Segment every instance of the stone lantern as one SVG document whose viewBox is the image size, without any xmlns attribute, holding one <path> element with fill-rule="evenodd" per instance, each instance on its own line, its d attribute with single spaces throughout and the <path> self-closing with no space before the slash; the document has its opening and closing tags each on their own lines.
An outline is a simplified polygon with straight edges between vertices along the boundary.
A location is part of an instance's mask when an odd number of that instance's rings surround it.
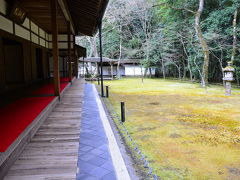
<svg viewBox="0 0 240 180">
<path fill-rule="evenodd" d="M 225 95 L 230 96 L 231 94 L 231 82 L 235 80 L 234 79 L 233 75 L 235 70 L 232 66 L 232 62 L 230 60 L 228 63 L 228 66 L 223 69 L 224 74 L 223 81 L 225 81 Z"/>
</svg>

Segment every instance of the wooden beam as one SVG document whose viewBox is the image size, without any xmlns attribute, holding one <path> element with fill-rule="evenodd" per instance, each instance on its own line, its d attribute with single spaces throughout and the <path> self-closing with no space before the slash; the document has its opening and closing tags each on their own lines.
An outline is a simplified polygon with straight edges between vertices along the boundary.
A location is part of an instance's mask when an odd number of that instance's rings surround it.
<svg viewBox="0 0 240 180">
<path fill-rule="evenodd" d="M 70 22 L 70 28 L 72 33 L 75 34 L 75 30 L 73 21 L 71 15 L 67 6 L 67 4 L 66 0 L 58 0 L 58 3 L 66 19 L 66 20 Z"/>
<path fill-rule="evenodd" d="M 54 92 L 55 96 L 59 96 L 60 94 L 60 82 L 59 67 L 59 63 L 58 56 L 59 58 L 58 41 L 58 35 L 57 18 L 57 0 L 51 0 L 51 11 L 52 19 L 51 17 L 52 34 L 52 45 L 53 59 L 54 77 Z"/>
<path fill-rule="evenodd" d="M 70 28 L 70 24 L 69 20 L 67 24 L 68 36 L 68 72 L 69 82 L 73 81 L 72 80 L 72 63 L 71 48 L 71 36 L 70 38 L 71 34 Z"/>
</svg>

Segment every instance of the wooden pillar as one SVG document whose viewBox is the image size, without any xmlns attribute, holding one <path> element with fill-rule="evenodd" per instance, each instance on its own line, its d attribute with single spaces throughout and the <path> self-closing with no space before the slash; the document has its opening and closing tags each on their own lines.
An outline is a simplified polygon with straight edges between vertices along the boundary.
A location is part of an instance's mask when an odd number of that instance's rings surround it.
<svg viewBox="0 0 240 180">
<path fill-rule="evenodd" d="M 72 80 L 72 63 L 71 48 L 71 32 L 70 28 L 70 24 L 69 20 L 67 24 L 68 34 L 68 72 L 69 82 L 73 81 Z"/>
<path fill-rule="evenodd" d="M 62 60 L 62 67 L 63 77 L 67 76 L 66 75 L 65 70 L 65 55 Z"/>
<path fill-rule="evenodd" d="M 54 92 L 55 96 L 59 96 L 60 94 L 60 84 L 59 67 L 59 61 L 58 56 L 59 58 L 58 41 L 58 35 L 57 18 L 57 0 L 51 0 L 51 15 L 52 33 L 52 45 L 53 61 L 54 79 Z"/>
<path fill-rule="evenodd" d="M 100 58 L 101 72 L 101 96 L 104 97 L 104 91 L 103 86 L 104 88 L 103 79 L 103 68 L 102 53 L 102 21 L 99 25 L 99 38 L 100 52 Z"/>
<path fill-rule="evenodd" d="M 73 43 L 74 55 L 75 69 L 75 77 L 78 78 L 78 55 L 77 57 L 76 52 L 75 39 L 75 35 L 73 35 Z"/>
</svg>

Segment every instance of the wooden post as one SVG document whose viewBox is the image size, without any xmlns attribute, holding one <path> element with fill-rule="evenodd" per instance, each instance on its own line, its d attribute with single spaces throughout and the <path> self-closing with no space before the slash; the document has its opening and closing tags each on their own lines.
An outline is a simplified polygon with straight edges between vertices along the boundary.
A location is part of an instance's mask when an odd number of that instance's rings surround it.
<svg viewBox="0 0 240 180">
<path fill-rule="evenodd" d="M 106 86 L 106 96 L 108 99 L 109 95 L 109 88 L 110 87 Z"/>
<path fill-rule="evenodd" d="M 68 72 L 69 82 L 73 81 L 72 80 L 72 64 L 71 49 L 71 34 L 70 27 L 70 23 L 68 20 L 67 24 L 68 36 Z"/>
<path fill-rule="evenodd" d="M 124 122 L 125 122 L 125 103 L 123 102 L 121 102 L 121 121 Z"/>
<path fill-rule="evenodd" d="M 83 78 L 85 78 L 85 68 L 84 64 L 85 64 L 84 60 L 84 56 L 83 58 Z"/>
<path fill-rule="evenodd" d="M 59 63 L 58 56 L 59 58 L 58 41 L 58 35 L 57 18 L 57 0 L 51 0 L 51 15 L 52 33 L 52 46 L 53 60 L 54 78 L 54 94 L 55 96 L 59 96 L 60 94 L 60 84 L 59 67 Z"/>
<path fill-rule="evenodd" d="M 103 85 L 104 87 L 103 82 L 103 68 L 102 53 L 102 21 L 99 25 L 99 38 L 100 52 L 100 58 L 101 72 L 101 96 L 104 97 L 104 92 Z"/>
<path fill-rule="evenodd" d="M 62 71 L 62 76 L 65 77 L 65 57 L 63 55 L 62 60 L 62 68 L 63 66 Z"/>
<path fill-rule="evenodd" d="M 100 85 L 100 81 L 99 77 L 100 75 L 100 71 L 98 62 L 97 61 L 97 66 L 98 76 L 97 74 L 98 85 Z"/>
</svg>

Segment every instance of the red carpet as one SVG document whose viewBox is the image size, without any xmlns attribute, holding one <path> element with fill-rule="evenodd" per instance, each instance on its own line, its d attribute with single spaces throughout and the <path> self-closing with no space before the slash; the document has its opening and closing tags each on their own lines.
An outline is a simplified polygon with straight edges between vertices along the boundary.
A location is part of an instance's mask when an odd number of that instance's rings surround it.
<svg viewBox="0 0 240 180">
<path fill-rule="evenodd" d="M 54 85 L 52 83 L 48 83 L 50 84 L 47 84 L 43 86 L 37 90 L 33 92 L 32 91 L 32 95 L 48 95 L 52 94 L 53 96 L 54 92 Z M 60 91 L 61 93 L 68 84 L 68 82 L 61 82 L 60 85 Z"/>
<path fill-rule="evenodd" d="M 2 108 L 0 108 L 0 152 L 3 152 L 7 150 L 7 149 L 28 126 L 44 109 L 54 98 L 54 96 L 49 96 L 47 97 L 32 97 L 22 98 Z M 54 87 L 53 83 L 49 83 L 45 85 L 44 85 L 36 90 L 37 91 L 32 92 L 32 95 L 47 95 L 54 94 Z M 61 78 L 61 83 L 60 85 L 61 93 L 68 84 L 69 83 L 64 80 L 68 79 L 69 78 Z"/>
<path fill-rule="evenodd" d="M 61 77 L 60 80 L 60 82 L 69 82 L 69 78 L 67 77 Z"/>
<path fill-rule="evenodd" d="M 0 120 L 0 152 L 4 152 L 12 143 L 25 129 L 41 112 L 54 98 L 53 96 L 51 97 L 37 97 L 23 98 L 12 103 L 5 107 L 0 109 L 0 115 L 1 113 Z"/>
</svg>

